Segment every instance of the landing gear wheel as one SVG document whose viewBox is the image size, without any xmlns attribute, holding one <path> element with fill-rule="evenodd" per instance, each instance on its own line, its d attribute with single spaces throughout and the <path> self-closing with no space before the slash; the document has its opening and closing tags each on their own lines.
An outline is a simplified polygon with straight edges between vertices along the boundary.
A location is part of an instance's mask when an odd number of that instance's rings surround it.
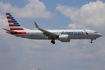
<svg viewBox="0 0 105 70">
<path fill-rule="evenodd" d="M 94 42 L 91 41 L 90 43 L 92 44 Z"/>
<path fill-rule="evenodd" d="M 91 40 L 90 44 L 91 43 L 92 45 L 93 42 L 92 41 L 94 40 Z"/>
<path fill-rule="evenodd" d="M 55 41 L 53 40 L 50 41 L 52 42 L 50 43 L 55 44 Z"/>
</svg>

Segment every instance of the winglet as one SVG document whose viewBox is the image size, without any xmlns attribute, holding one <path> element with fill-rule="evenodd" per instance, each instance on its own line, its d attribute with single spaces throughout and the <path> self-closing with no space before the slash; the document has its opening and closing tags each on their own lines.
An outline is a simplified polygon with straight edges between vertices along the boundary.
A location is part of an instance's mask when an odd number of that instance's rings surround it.
<svg viewBox="0 0 105 70">
<path fill-rule="evenodd" d="M 39 27 L 35 21 L 34 23 L 36 27 L 36 28 L 40 28 Z"/>
</svg>

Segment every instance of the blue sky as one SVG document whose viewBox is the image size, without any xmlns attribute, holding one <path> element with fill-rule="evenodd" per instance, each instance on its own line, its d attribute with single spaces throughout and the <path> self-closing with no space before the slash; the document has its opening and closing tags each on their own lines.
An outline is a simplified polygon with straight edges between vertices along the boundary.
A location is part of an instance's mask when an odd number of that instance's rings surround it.
<svg viewBox="0 0 105 70">
<path fill-rule="evenodd" d="M 81 0 L 77 1 L 78 0 L 61 0 L 63 1 L 59 0 L 51 0 L 53 1 L 47 0 L 39 0 L 44 3 L 48 9 L 54 11 L 55 8 L 57 4 L 69 5 L 70 6 L 79 7 L 90 2 L 97 1 L 95 0 L 83 0 L 85 1 Z M 28 4 L 28 0 L 20 0 L 16 1 L 12 0 L 1 0 L 2 2 L 7 3 L 9 2 L 10 3 L 19 7 L 23 7 L 27 2 Z M 50 5 L 50 6 L 49 7 L 49 5 Z"/>
<path fill-rule="evenodd" d="M 50 28 L 53 29 L 59 29 L 64 28 L 62 29 L 67 28 L 67 25 L 71 22 L 69 18 L 65 17 L 61 14 L 58 12 L 57 13 L 55 9 L 57 5 L 58 4 L 65 5 L 73 7 L 77 7 L 78 8 L 87 3 L 97 1 L 95 0 L 83 0 L 85 1 L 81 0 L 77 1 L 78 0 L 61 0 L 63 1 L 59 0 L 50 0 L 52 1 L 48 0 L 39 0 L 44 3 L 46 7 L 46 9 L 55 14 L 56 14 L 54 18 L 50 20 L 41 19 L 37 19 L 33 18 L 32 20 L 32 18 L 30 19 L 28 18 L 27 20 L 25 19 L 21 21 L 25 21 L 29 22 L 26 24 L 25 23 L 26 27 L 30 25 L 29 29 L 30 28 L 34 28 L 33 25 L 33 24 L 27 24 L 31 22 L 32 23 L 34 22 L 32 21 L 35 21 L 39 23 L 43 26 L 47 26 L 45 27 L 49 29 L 49 22 L 50 23 L 52 23 L 50 25 L 52 26 Z M 24 7 L 24 5 L 28 3 L 28 0 L 16 0 L 18 1 L 10 0 L 3 0 L 2 2 L 6 3 L 10 3 L 14 6 L 16 6 L 22 8 L 20 7 Z M 64 21 L 61 21 L 62 20 Z"/>
<path fill-rule="evenodd" d="M 78 29 L 90 29 L 95 30 L 102 34 L 102 37 L 97 39 L 93 41 L 93 44 L 90 44 L 90 40 L 70 40 L 70 42 L 66 43 L 61 43 L 60 41 L 56 41 L 56 45 L 51 44 L 49 40 L 33 40 L 25 39 L 17 37 L 7 34 L 4 30 L 0 29 L 0 70 L 35 70 L 39 68 L 39 69 L 48 70 L 105 70 L 105 22 L 105 0 L 79 0 L 80 1 L 74 0 L 0 0 L 0 28 L 7 28 L 8 26 L 7 20 L 5 16 L 5 12 L 10 12 L 14 17 L 22 26 L 28 28 L 33 29 L 35 28 L 34 23 L 35 20 L 40 27 L 47 29 L 69 29 L 67 28 L 73 29 L 77 28 Z"/>
</svg>

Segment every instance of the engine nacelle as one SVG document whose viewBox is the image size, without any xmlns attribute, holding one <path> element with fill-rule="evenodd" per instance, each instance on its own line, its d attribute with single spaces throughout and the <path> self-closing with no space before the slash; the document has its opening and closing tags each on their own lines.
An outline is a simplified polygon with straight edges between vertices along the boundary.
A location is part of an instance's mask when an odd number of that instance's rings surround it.
<svg viewBox="0 0 105 70">
<path fill-rule="evenodd" d="M 59 35 L 59 40 L 62 42 L 70 42 L 70 39 L 68 35 Z"/>
</svg>

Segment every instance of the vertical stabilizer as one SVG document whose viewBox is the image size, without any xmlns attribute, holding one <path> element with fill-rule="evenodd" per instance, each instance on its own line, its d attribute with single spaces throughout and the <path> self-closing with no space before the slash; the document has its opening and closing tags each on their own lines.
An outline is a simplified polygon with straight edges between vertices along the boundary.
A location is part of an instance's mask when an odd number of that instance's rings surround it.
<svg viewBox="0 0 105 70">
<path fill-rule="evenodd" d="M 10 30 L 24 30 L 24 28 L 20 26 L 20 25 L 14 18 L 10 13 L 6 13 L 6 16 L 9 24 Z"/>
</svg>

